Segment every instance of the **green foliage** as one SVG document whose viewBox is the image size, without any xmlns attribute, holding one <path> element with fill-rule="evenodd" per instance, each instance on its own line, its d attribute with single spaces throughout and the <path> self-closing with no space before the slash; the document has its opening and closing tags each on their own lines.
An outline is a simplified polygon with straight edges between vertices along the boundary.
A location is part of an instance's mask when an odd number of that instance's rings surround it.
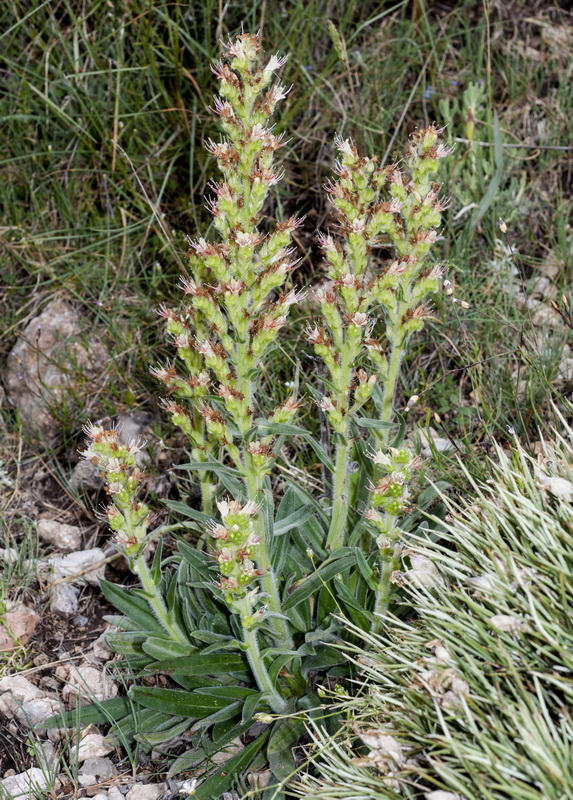
<svg viewBox="0 0 573 800">
<path fill-rule="evenodd" d="M 474 498 L 449 505 L 450 514 L 438 539 L 418 535 L 410 549 L 411 566 L 400 578 L 407 592 L 403 600 L 415 609 L 417 622 L 392 624 L 383 637 L 364 636 L 363 645 L 343 649 L 362 674 L 359 696 L 336 698 L 333 709 L 346 719 L 336 741 L 316 723 L 312 729 L 316 772 L 303 776 L 297 796 L 325 800 L 350 796 L 358 798 L 424 797 L 431 800 L 483 797 L 493 800 L 557 800 L 573 793 L 571 762 L 573 731 L 570 721 L 573 628 L 570 614 L 573 559 L 571 509 L 573 498 L 573 431 L 559 414 L 559 428 L 540 444 L 538 457 L 533 457 L 516 437 L 508 452 L 497 446 L 488 483 L 471 482 Z"/>
</svg>

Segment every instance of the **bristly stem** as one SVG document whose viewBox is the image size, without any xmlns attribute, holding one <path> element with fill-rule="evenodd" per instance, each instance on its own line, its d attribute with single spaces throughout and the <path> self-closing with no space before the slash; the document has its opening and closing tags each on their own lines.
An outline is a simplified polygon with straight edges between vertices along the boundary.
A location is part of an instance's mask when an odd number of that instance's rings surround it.
<svg viewBox="0 0 573 800">
<path fill-rule="evenodd" d="M 268 536 L 264 520 L 264 515 L 259 512 L 253 520 L 253 524 L 260 541 L 257 551 L 256 562 L 262 573 L 260 580 L 261 585 L 266 595 L 266 603 L 270 613 L 268 621 L 275 634 L 276 642 L 289 649 L 293 649 L 294 645 L 287 621 L 283 616 L 278 584 L 270 559 Z M 248 492 L 248 499 L 258 504 L 261 499 L 261 487 L 259 478 L 247 468 L 247 477 L 246 481 Z"/>
<path fill-rule="evenodd" d="M 172 614 L 170 614 L 166 607 L 162 596 L 157 586 L 154 581 L 145 559 L 144 553 L 140 553 L 131 561 L 133 571 L 139 578 L 146 595 L 146 599 L 156 618 L 169 636 L 175 641 L 179 643 L 189 645 L 189 640 L 185 635 L 177 623 Z"/>
<path fill-rule="evenodd" d="M 282 713 L 286 707 L 286 703 L 272 682 L 267 670 L 260 650 L 256 628 L 251 624 L 251 609 L 247 597 L 245 597 L 235 601 L 235 606 L 240 616 L 244 643 L 246 647 L 245 653 L 259 689 L 268 696 L 269 703 L 273 711 L 278 714 Z"/>
<path fill-rule="evenodd" d="M 379 585 L 376 594 L 374 613 L 374 617 L 371 626 L 371 632 L 376 633 L 380 632 L 385 615 L 388 610 L 392 593 L 392 586 L 391 577 L 393 572 L 398 569 L 399 564 L 400 546 L 396 541 L 380 552 L 381 571 Z"/>
<path fill-rule="evenodd" d="M 348 473 L 349 447 L 348 437 L 336 446 L 335 468 L 333 484 L 333 500 L 331 521 L 327 539 L 327 548 L 333 552 L 343 546 L 348 512 L 349 495 L 348 490 Z"/>
<path fill-rule="evenodd" d="M 339 440 L 336 446 L 335 467 L 333 478 L 333 501 L 331 521 L 327 539 L 327 548 L 332 552 L 343 546 L 347 523 L 349 508 L 349 472 L 348 467 L 350 448 L 348 410 L 352 379 L 352 369 L 348 359 L 350 348 L 346 347 L 341 356 L 340 381 L 337 397 L 338 408 L 344 413 L 344 417 L 340 420 L 337 436 Z"/>
<path fill-rule="evenodd" d="M 400 340 L 400 343 L 394 342 L 392 347 L 386 379 L 384 383 L 382 411 L 380 418 L 381 422 L 390 423 L 392 419 L 394 397 L 400 373 L 400 369 L 405 349 L 404 342 Z M 382 428 L 377 438 L 379 447 L 386 447 L 388 443 L 390 427 L 389 426 Z"/>
</svg>

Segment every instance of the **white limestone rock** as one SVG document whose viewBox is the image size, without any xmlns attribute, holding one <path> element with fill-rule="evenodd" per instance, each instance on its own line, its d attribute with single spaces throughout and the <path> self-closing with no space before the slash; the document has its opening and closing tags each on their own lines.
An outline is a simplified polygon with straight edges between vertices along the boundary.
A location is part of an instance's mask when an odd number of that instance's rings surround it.
<svg viewBox="0 0 573 800">
<path fill-rule="evenodd" d="M 110 677 L 94 667 L 94 666 L 83 664 L 70 670 L 68 682 L 64 687 L 62 693 L 64 700 L 75 706 L 75 702 L 79 696 L 89 702 L 96 700 L 100 701 L 115 697 L 118 693 L 118 686 Z"/>
<path fill-rule="evenodd" d="M 41 769 L 36 767 L 32 767 L 24 772 L 0 780 L 0 785 L 8 797 L 16 797 L 20 800 L 33 800 L 38 796 L 38 792 L 48 788 L 48 781 L 47 777 Z"/>
<path fill-rule="evenodd" d="M 37 526 L 37 531 L 40 538 L 45 541 L 53 545 L 55 549 L 63 553 L 67 553 L 80 550 L 82 546 L 82 532 L 79 527 L 48 519 L 39 519 Z"/>
<path fill-rule="evenodd" d="M 90 733 L 81 739 L 78 748 L 77 757 L 79 762 L 83 762 L 87 759 L 102 757 L 112 752 L 114 748 L 105 740 L 104 736 L 98 733 Z"/>
</svg>

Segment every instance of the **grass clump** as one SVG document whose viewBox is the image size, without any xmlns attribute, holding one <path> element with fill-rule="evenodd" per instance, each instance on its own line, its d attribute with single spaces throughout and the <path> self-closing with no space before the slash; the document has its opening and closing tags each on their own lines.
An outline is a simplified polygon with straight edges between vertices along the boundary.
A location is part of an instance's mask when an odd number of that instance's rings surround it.
<svg viewBox="0 0 573 800">
<path fill-rule="evenodd" d="M 572 599 L 570 575 L 573 565 L 571 506 L 573 499 L 573 431 L 560 416 L 559 427 L 539 442 L 535 456 L 515 437 L 508 451 L 496 446 L 488 483 L 470 482 L 468 498 L 449 505 L 450 513 L 438 535 L 412 537 L 409 568 L 393 576 L 405 588 L 404 602 L 415 615 L 408 620 L 389 625 L 382 637 L 364 636 L 362 646 L 345 650 L 361 675 L 356 686 L 359 696 L 341 698 L 332 705 L 347 718 L 335 741 L 317 724 L 312 730 L 314 744 L 311 756 L 317 771 L 305 775 L 299 785 L 299 796 L 324 800 L 408 797 L 430 800 L 459 800 L 469 798 L 560 800 L 573 792 L 571 761 L 573 730 L 570 719 L 573 630 L 569 610 Z"/>
</svg>

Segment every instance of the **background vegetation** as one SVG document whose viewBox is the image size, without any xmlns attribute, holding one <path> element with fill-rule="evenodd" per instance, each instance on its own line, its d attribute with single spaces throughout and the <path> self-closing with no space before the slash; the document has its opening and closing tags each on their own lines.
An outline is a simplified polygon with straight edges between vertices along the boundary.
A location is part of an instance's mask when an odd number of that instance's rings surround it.
<svg viewBox="0 0 573 800">
<path fill-rule="evenodd" d="M 456 148 L 444 186 L 453 199 L 442 245 L 458 295 L 473 305 L 464 315 L 445 298 L 437 298 L 436 322 L 411 358 L 404 395 L 421 394 L 418 417 L 437 411 L 448 434 L 474 448 L 487 447 L 490 436 L 516 424 L 526 433 L 543 414 L 544 402 L 556 385 L 563 344 L 562 330 L 555 338 L 546 332 L 558 323 L 550 310 L 541 309 L 543 330 L 534 330 L 520 295 L 522 283 L 548 276 L 540 294 L 560 296 L 570 285 L 571 241 L 569 228 L 571 160 L 570 15 L 556 3 L 530 2 L 287 2 L 171 3 L 47 2 L 32 4 L 17 0 L 3 7 L 2 66 L 2 306 L 1 354 L 5 357 L 22 325 L 55 294 L 62 293 L 84 309 L 93 328 L 103 332 L 112 356 L 95 396 L 71 398 L 59 414 L 64 460 L 87 412 L 100 415 L 140 406 L 155 408 L 157 389 L 147 370 L 163 347 L 154 309 L 176 296 L 176 281 L 185 270 L 186 237 L 205 227 L 204 193 L 215 168 L 202 145 L 215 131 L 209 107 L 214 87 L 210 66 L 223 40 L 240 28 L 261 30 L 266 50 L 290 53 L 284 80 L 295 85 L 280 113 L 278 128 L 288 130 L 290 142 L 282 153 L 288 177 L 271 213 L 279 217 L 296 210 L 308 215 L 298 243 L 305 262 L 297 278 L 301 282 L 321 268 L 314 233 L 330 214 L 321 188 L 333 163 L 330 143 L 336 131 L 355 137 L 357 144 L 389 161 L 415 126 L 433 121 L 446 125 Z M 293 371 L 286 340 L 281 368 L 288 380 Z M 470 150 L 464 141 L 472 126 L 476 142 Z M 498 228 L 499 216 L 509 224 L 506 236 Z"/>
<path fill-rule="evenodd" d="M 486 479 L 493 436 L 504 446 L 517 434 L 527 447 L 537 442 L 539 427 L 555 416 L 551 403 L 571 391 L 573 363 L 570 353 L 571 217 L 573 24 L 567 3 L 520 0 L 465 0 L 461 2 L 329 0 L 196 2 L 15 0 L 0 9 L 1 226 L 0 231 L 0 371 L 22 328 L 55 296 L 70 299 L 85 319 L 84 338 L 100 337 L 112 355 L 95 387 L 76 374 L 76 389 L 54 408 L 56 434 L 49 446 L 36 440 L 21 426 L 17 411 L 4 401 L 0 457 L 11 474 L 23 466 L 47 468 L 61 489 L 60 499 L 83 514 L 90 503 L 68 484 L 85 420 L 142 408 L 153 412 L 159 438 L 179 447 L 164 417 L 156 411 L 160 390 L 149 374 L 149 365 L 170 357 L 156 313 L 158 305 L 178 302 L 177 280 L 186 273 L 187 238 L 205 230 L 209 219 L 202 202 L 216 169 L 203 144 L 217 133 L 209 107 L 216 84 L 209 65 L 219 55 L 219 43 L 241 30 L 260 30 L 266 51 L 291 54 L 282 77 L 294 87 L 280 109 L 277 127 L 291 138 L 281 154 L 286 176 L 269 212 L 277 220 L 294 213 L 307 214 L 296 241 L 304 263 L 293 279 L 303 286 L 322 269 L 315 231 L 328 227 L 331 213 L 322 188 L 333 164 L 331 141 L 337 131 L 389 163 L 415 127 L 432 122 L 447 126 L 447 137 L 457 149 L 444 166 L 444 192 L 453 198 L 440 244 L 456 296 L 472 306 L 467 311 L 445 294 L 435 297 L 436 315 L 409 355 L 399 408 L 415 393 L 421 398 L 408 417 L 411 428 L 430 425 L 453 449 L 434 448 L 433 479 L 447 478 L 461 494 L 469 490 L 469 477 Z M 310 353 L 298 364 L 292 354 L 312 311 L 309 306 L 285 333 L 269 369 L 283 384 L 315 366 Z M 24 512 L 13 496 L 2 523 Z M 467 473 L 462 472 L 450 454 L 463 451 Z M 305 468 L 303 450 L 296 453 L 293 468 Z M 311 414 L 299 424 L 316 427 Z"/>
</svg>

